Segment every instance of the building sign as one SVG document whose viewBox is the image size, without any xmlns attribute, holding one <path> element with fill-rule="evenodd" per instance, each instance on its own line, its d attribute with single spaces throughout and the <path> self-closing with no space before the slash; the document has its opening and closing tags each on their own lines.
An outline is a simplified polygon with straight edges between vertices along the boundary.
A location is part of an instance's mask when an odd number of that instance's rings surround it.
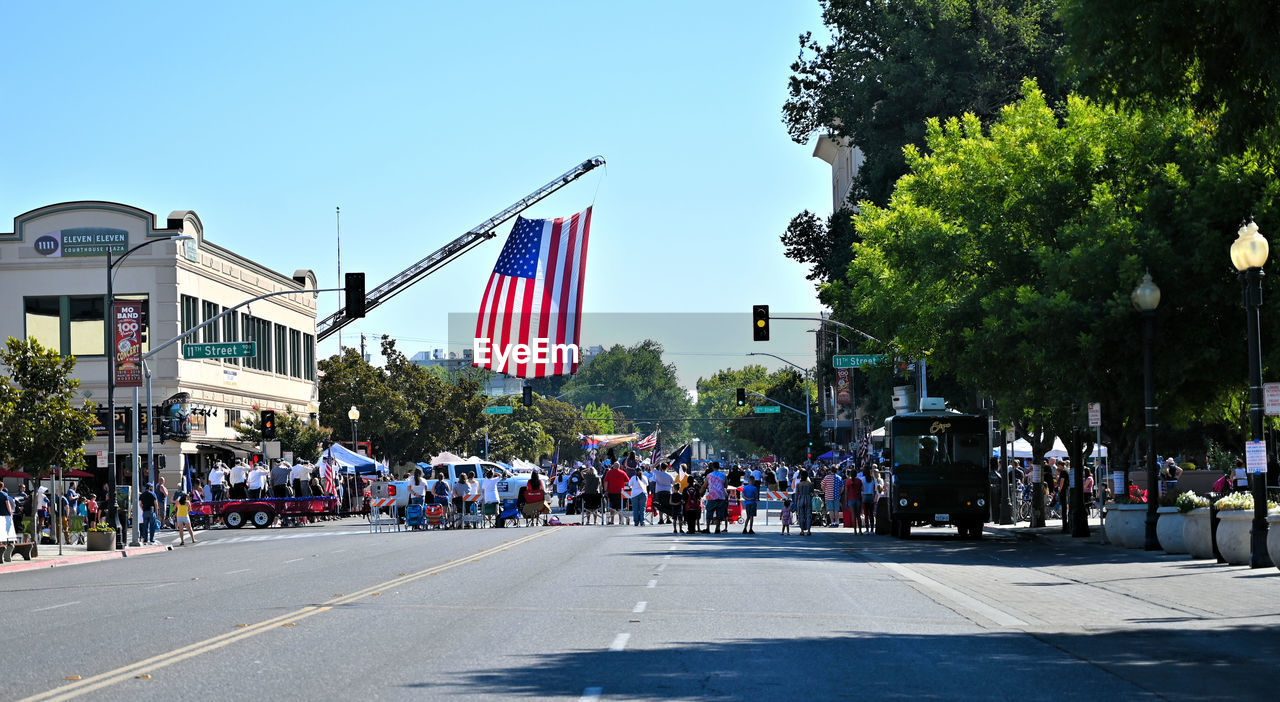
<svg viewBox="0 0 1280 702">
<path fill-rule="evenodd" d="M 887 355 L 881 354 L 855 354 L 853 355 L 836 355 L 832 357 L 833 361 L 833 366 L 835 369 L 848 368 L 858 368 L 862 366 L 881 363 L 887 360 Z"/>
<path fill-rule="evenodd" d="M 170 435 L 174 440 L 183 441 L 190 439 L 192 431 L 192 424 L 191 401 L 189 393 L 175 393 L 164 402 L 157 417 L 158 421 L 167 421 L 167 428 Z"/>
<path fill-rule="evenodd" d="M 115 411 L 115 428 L 117 437 L 128 438 L 132 425 L 132 409 L 128 407 L 117 407 Z M 93 428 L 95 436 L 104 437 L 108 435 L 108 427 L 110 414 L 107 407 L 98 407 L 95 411 Z"/>
<path fill-rule="evenodd" d="M 34 243 L 35 251 L 43 256 L 52 258 L 73 257 L 106 256 L 109 250 L 112 254 L 124 254 L 128 247 L 128 232 L 124 230 L 96 227 L 80 227 L 53 231 L 38 237 Z"/>
<path fill-rule="evenodd" d="M 1255 440 L 1246 442 L 1246 462 L 1247 472 L 1251 474 L 1265 474 L 1267 471 L 1267 465 L 1266 444 L 1264 440 Z"/>
<path fill-rule="evenodd" d="M 112 316 L 114 324 L 115 383 L 117 387 L 138 387 L 142 386 L 141 338 L 142 301 L 132 300 L 117 300 L 112 303 Z"/>
<path fill-rule="evenodd" d="M 1101 427 L 1101 407 L 1100 403 L 1088 403 L 1088 421 L 1090 427 Z"/>
</svg>

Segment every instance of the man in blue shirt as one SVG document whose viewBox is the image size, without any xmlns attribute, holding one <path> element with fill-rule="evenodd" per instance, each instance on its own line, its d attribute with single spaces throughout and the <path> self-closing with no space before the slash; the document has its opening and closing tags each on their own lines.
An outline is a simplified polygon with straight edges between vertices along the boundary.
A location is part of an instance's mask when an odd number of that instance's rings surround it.
<svg viewBox="0 0 1280 702">
<path fill-rule="evenodd" d="M 142 516 L 140 525 L 140 543 L 154 545 L 155 543 L 157 497 L 153 491 L 152 483 L 147 483 L 143 492 L 139 493 L 139 504 L 142 510 Z"/>
</svg>

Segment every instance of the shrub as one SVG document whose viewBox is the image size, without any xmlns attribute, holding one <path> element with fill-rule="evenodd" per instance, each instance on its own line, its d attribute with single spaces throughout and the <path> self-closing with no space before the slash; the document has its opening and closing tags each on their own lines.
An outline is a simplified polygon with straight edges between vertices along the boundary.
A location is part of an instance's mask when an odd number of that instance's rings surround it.
<svg viewBox="0 0 1280 702">
<path fill-rule="evenodd" d="M 1255 506 L 1253 495 L 1248 492 L 1236 492 L 1219 499 L 1215 504 L 1219 511 L 1246 511 L 1253 510 Z M 1268 501 L 1268 511 L 1280 509 L 1280 505 L 1272 501 Z"/>
<path fill-rule="evenodd" d="M 1178 495 L 1176 499 L 1176 505 L 1181 513 L 1186 513 L 1194 509 L 1208 507 L 1209 503 L 1208 498 L 1198 495 L 1192 491 L 1187 491 Z"/>
<path fill-rule="evenodd" d="M 1179 464 L 1183 471 L 1192 471 L 1197 469 L 1196 463 L 1191 462 L 1186 462 Z"/>
</svg>

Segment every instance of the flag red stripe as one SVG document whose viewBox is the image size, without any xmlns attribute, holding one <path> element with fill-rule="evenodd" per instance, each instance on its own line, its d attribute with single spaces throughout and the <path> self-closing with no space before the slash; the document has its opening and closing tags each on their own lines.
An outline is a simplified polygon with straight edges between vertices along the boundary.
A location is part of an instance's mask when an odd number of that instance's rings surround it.
<svg viewBox="0 0 1280 702">
<path fill-rule="evenodd" d="M 497 343 L 497 348 L 506 350 L 513 341 L 511 331 L 515 297 L 518 278 L 513 276 L 505 278 L 507 288 L 503 297 L 502 308 L 500 312 L 502 317 L 500 325 L 499 335 L 500 339 Z M 509 354 L 505 361 L 494 370 L 506 373 L 510 360 Z"/>
<path fill-rule="evenodd" d="M 516 342 L 532 346 L 532 340 L 530 332 L 530 324 L 533 311 L 533 302 L 535 283 L 534 279 L 524 280 L 522 302 L 519 313 L 519 334 Z M 527 359 L 525 363 L 514 363 L 515 375 L 527 378 L 531 362 Z"/>
<path fill-rule="evenodd" d="M 573 343 L 579 345 L 581 336 L 581 321 L 582 303 L 585 278 L 585 264 L 592 211 L 589 206 L 585 212 L 585 217 L 581 229 L 581 250 L 575 265 L 577 271 L 578 283 L 575 308 L 571 311 L 578 323 L 575 325 Z M 578 369 L 578 362 L 573 362 L 570 373 L 576 373 Z"/>
<path fill-rule="evenodd" d="M 483 336 L 484 327 L 486 322 L 490 319 L 489 309 L 490 305 L 490 294 L 493 288 L 495 276 L 497 275 L 492 273 L 486 285 L 480 309 L 480 314 L 477 319 L 475 338 L 492 338 L 492 332 L 491 327 L 487 337 Z"/>
<path fill-rule="evenodd" d="M 556 276 L 561 266 L 559 252 L 563 230 L 563 218 L 557 218 L 553 223 L 549 248 L 547 267 L 543 285 L 543 295 L 540 312 L 541 315 L 539 333 L 542 338 L 548 338 Z M 539 369 L 540 376 L 547 374 L 547 366 Z M 552 367 L 553 373 L 556 368 Z"/>
<path fill-rule="evenodd" d="M 566 296 L 571 283 L 573 271 L 576 265 L 574 254 L 578 241 L 579 232 L 577 228 L 579 216 L 575 215 L 570 219 L 569 228 L 569 236 L 564 259 L 566 263 L 564 267 L 559 288 L 560 292 L 558 306 L 561 312 L 559 316 L 556 335 L 556 343 L 564 344 L 568 342 L 566 335 L 566 328 L 569 318 L 566 306 Z M 558 373 L 564 372 L 559 364 L 556 369 Z"/>
</svg>

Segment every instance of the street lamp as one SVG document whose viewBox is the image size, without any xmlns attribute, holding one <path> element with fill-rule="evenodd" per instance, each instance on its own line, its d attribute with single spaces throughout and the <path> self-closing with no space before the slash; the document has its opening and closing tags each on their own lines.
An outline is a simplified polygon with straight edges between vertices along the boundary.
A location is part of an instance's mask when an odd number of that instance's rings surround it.
<svg viewBox="0 0 1280 702">
<path fill-rule="evenodd" d="M 806 395 L 804 399 L 806 426 L 806 438 L 811 437 L 810 414 L 810 387 L 809 370 L 777 355 L 765 352 L 751 352 L 745 355 L 752 356 L 764 355 L 772 357 L 796 368 L 800 370 L 804 373 L 806 385 Z"/>
<path fill-rule="evenodd" d="M 1252 221 L 1238 229 L 1238 237 L 1230 247 L 1231 261 L 1238 270 L 1243 289 L 1243 304 L 1246 310 L 1249 372 L 1249 406 L 1251 441 L 1263 441 L 1263 402 L 1260 364 L 1261 348 L 1259 326 L 1259 309 L 1262 303 L 1262 291 L 1261 280 L 1264 274 L 1262 269 L 1268 257 L 1269 247 L 1267 240 L 1259 233 L 1257 225 Z M 1251 555 L 1250 564 L 1252 568 L 1270 567 L 1272 563 L 1266 548 L 1268 527 L 1267 522 L 1266 469 L 1265 464 L 1260 472 L 1251 472 L 1252 489 L 1255 505 L 1254 518 L 1251 533 Z"/>
<path fill-rule="evenodd" d="M 360 413 L 356 406 L 352 405 L 348 412 L 348 417 L 351 422 L 353 451 L 357 454 L 359 453 L 357 432 Z M 358 469 L 353 466 L 352 470 L 353 474 L 353 488 L 347 492 L 352 496 L 352 510 L 359 504 L 356 492 L 360 487 L 360 477 Z"/>
<path fill-rule="evenodd" d="M 1147 271 L 1140 283 L 1131 294 L 1132 305 L 1143 314 L 1144 384 L 1145 423 L 1147 435 L 1147 474 L 1148 482 L 1146 528 L 1144 550 L 1160 550 L 1157 534 L 1157 512 L 1159 491 L 1158 482 L 1158 470 L 1154 445 L 1156 422 L 1153 384 L 1152 353 L 1154 314 L 1161 298 L 1160 290 Z M 1126 497 L 1129 489 L 1128 473 L 1126 468 L 1125 485 Z"/>
<path fill-rule="evenodd" d="M 115 347 L 115 319 L 112 309 L 114 300 L 113 279 L 114 271 L 128 256 L 142 248 L 161 241 L 184 241 L 194 239 L 188 235 L 177 235 L 170 237 L 150 239 L 127 250 L 117 258 L 113 258 L 111 247 L 107 246 L 106 287 L 104 317 L 107 377 L 108 415 L 108 473 L 110 497 L 109 510 L 109 521 L 116 530 L 116 548 L 123 548 L 124 529 L 120 528 L 117 497 L 116 433 L 114 396 L 117 365 L 117 351 Z M 138 488 L 137 465 L 134 461 L 131 508 L 136 516 L 137 510 Z M 138 543 L 136 518 L 133 527 L 133 542 Z M 138 418 L 134 416 L 135 430 Z"/>
</svg>

